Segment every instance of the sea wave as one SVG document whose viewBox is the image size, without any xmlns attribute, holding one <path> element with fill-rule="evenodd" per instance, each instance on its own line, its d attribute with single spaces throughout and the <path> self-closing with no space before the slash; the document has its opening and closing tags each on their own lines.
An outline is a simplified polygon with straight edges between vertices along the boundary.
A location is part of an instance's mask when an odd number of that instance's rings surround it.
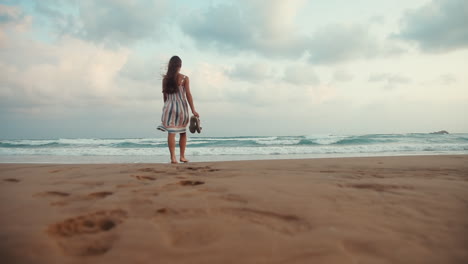
<svg viewBox="0 0 468 264">
<path fill-rule="evenodd" d="M 32 143 L 10 142 L 0 142 L 0 148 L 37 148 L 52 147 L 65 146 L 69 146 L 69 144 L 61 144 L 57 142 L 44 142 Z"/>
<path fill-rule="evenodd" d="M 270 136 L 260 137 L 256 136 L 242 137 L 201 137 L 195 136 L 189 137 L 187 155 L 211 156 L 218 155 L 276 155 L 350 153 L 392 153 L 401 154 L 415 152 L 454 153 L 468 153 L 468 134 L 458 134 L 440 135 L 416 133 L 410 134 L 378 134 L 356 135 L 314 135 L 292 136 Z M 167 155 L 167 138 L 130 138 L 114 139 L 84 138 L 70 139 L 60 138 L 58 139 L 34 139 L 0 140 L 0 161 L 2 156 L 40 155 L 57 156 L 98 156 L 102 155 L 115 156 L 127 156 L 138 155 L 142 156 L 161 155 Z"/>
</svg>

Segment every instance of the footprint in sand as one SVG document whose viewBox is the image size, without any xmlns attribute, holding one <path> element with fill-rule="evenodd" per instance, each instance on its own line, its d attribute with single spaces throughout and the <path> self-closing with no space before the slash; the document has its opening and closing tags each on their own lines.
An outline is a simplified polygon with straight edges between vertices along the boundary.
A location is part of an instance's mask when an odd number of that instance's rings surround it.
<svg viewBox="0 0 468 264">
<path fill-rule="evenodd" d="M 357 239 L 346 239 L 342 241 L 341 242 L 342 248 L 347 254 L 352 255 L 356 255 L 376 257 L 380 257 L 386 254 L 388 250 L 383 247 L 378 246 L 377 244 L 372 241 L 361 240 Z"/>
<path fill-rule="evenodd" d="M 411 186 L 399 185 L 384 184 L 372 183 L 360 183 L 358 184 L 350 184 L 344 185 L 338 184 L 339 187 L 348 187 L 360 189 L 368 189 L 380 192 L 386 192 L 394 190 L 404 189 L 408 190 L 412 190 L 415 188 Z"/>
<path fill-rule="evenodd" d="M 205 184 L 205 182 L 200 180 L 181 180 L 177 182 L 174 182 L 164 185 L 163 188 L 165 191 L 170 191 L 181 190 L 181 187 L 179 186 L 194 186 L 201 185 Z M 198 188 L 197 188 L 198 190 L 200 189 Z"/>
<path fill-rule="evenodd" d="M 117 239 L 117 233 L 115 229 L 117 225 L 121 223 L 127 214 L 124 210 L 116 209 L 117 210 L 95 212 L 80 216 L 66 219 L 60 222 L 50 225 L 47 229 L 47 233 L 56 240 L 57 244 L 63 251 L 66 255 L 81 256 L 87 256 L 100 255 L 111 249 L 113 244 Z"/>
<path fill-rule="evenodd" d="M 175 210 L 170 208 L 161 208 L 156 211 L 154 219 L 156 226 L 161 231 L 161 238 L 163 242 L 172 247 L 185 248 L 185 247 L 190 248 L 207 246 L 216 242 L 224 236 L 222 229 L 217 225 L 206 226 L 206 217 L 207 213 L 204 210 L 195 208 L 187 209 L 179 209 Z M 226 219 L 218 218 L 215 219 L 221 221 L 226 221 Z"/>
<path fill-rule="evenodd" d="M 234 207 L 205 209 L 201 208 L 184 208 L 176 209 L 164 207 L 157 210 L 154 219 L 155 223 L 162 233 L 164 241 L 172 246 L 181 247 L 202 247 L 214 243 L 220 239 L 229 239 L 230 235 L 235 236 L 237 231 L 233 231 L 233 233 L 227 233 L 223 223 L 228 223 L 233 226 L 232 230 L 237 230 L 252 224 L 261 226 L 271 231 L 277 232 L 283 235 L 293 235 L 299 233 L 303 233 L 313 228 L 309 222 L 295 215 L 243 207 L 239 208 Z M 214 224 L 207 226 L 207 218 L 211 219 Z"/>
<path fill-rule="evenodd" d="M 173 173 L 169 172 L 165 174 L 170 175 L 179 175 L 183 172 L 183 175 L 197 176 L 207 176 L 219 178 L 228 178 L 237 176 L 237 174 L 229 171 L 230 170 L 223 170 L 215 168 L 208 166 L 200 166 L 202 167 L 194 166 L 188 166 L 182 165 L 184 166 L 175 167 L 175 169 Z M 217 173 L 215 172 L 220 172 L 218 171 L 222 171 L 225 173 Z"/>
<path fill-rule="evenodd" d="M 114 187 L 119 188 L 127 188 L 138 187 L 142 186 L 140 184 L 130 183 L 128 184 L 119 184 Z"/>
<path fill-rule="evenodd" d="M 104 182 L 98 181 L 84 181 L 82 182 L 78 182 L 78 183 L 88 187 L 96 187 L 103 186 L 104 184 Z"/>
<path fill-rule="evenodd" d="M 65 192 L 55 191 L 46 191 L 48 192 L 43 192 L 35 194 L 32 196 L 47 197 L 63 197 L 70 196 L 70 194 Z"/>
<path fill-rule="evenodd" d="M 188 167 L 180 167 L 177 169 L 181 170 L 185 170 L 197 172 L 212 172 L 219 171 L 219 169 L 214 169 L 208 166 L 200 167 L 196 167 L 190 166 Z"/>
<path fill-rule="evenodd" d="M 220 198 L 226 201 L 239 203 L 246 204 L 248 203 L 248 200 L 243 198 L 239 195 L 235 194 L 227 193 L 222 195 L 218 198 Z"/>
<path fill-rule="evenodd" d="M 385 178 L 385 176 L 375 173 L 370 175 L 374 178 L 378 178 L 381 179 Z"/>
<path fill-rule="evenodd" d="M 164 173 L 164 171 L 157 170 L 152 168 L 141 168 L 143 169 L 138 169 L 138 171 L 145 172 L 160 173 Z"/>
<path fill-rule="evenodd" d="M 55 206 L 63 206 L 67 205 L 72 202 L 86 201 L 98 199 L 102 199 L 108 196 L 113 194 L 113 192 L 105 191 L 98 192 L 94 192 L 84 196 L 82 195 L 77 195 L 73 196 L 69 193 L 57 191 L 46 191 L 48 192 L 43 192 L 34 194 L 33 196 L 42 197 L 70 197 L 61 200 L 57 200 L 50 203 L 50 205 Z"/>
<path fill-rule="evenodd" d="M 104 198 L 108 196 L 113 194 L 113 192 L 103 191 L 101 192 L 96 192 L 88 194 L 87 196 L 93 198 Z"/>
<path fill-rule="evenodd" d="M 11 182 L 20 182 L 20 180 L 13 178 L 6 178 L 8 179 L 4 179 L 4 181 Z"/>
<path fill-rule="evenodd" d="M 56 169 L 48 171 L 50 173 L 56 173 L 64 171 L 68 171 L 79 168 L 80 167 L 68 167 L 66 168 Z"/>
<path fill-rule="evenodd" d="M 155 178 L 150 176 L 136 175 L 132 175 L 130 176 L 139 180 L 151 180 L 153 181 L 157 179 Z"/>
<path fill-rule="evenodd" d="M 187 186 L 191 186 L 204 184 L 204 182 L 202 181 L 187 180 L 183 180 L 179 182 L 180 185 Z"/>
<path fill-rule="evenodd" d="M 159 194 L 159 192 L 154 190 L 142 189 L 135 189 L 131 191 L 132 193 L 141 194 L 147 197 L 156 196 L 160 195 Z"/>
</svg>

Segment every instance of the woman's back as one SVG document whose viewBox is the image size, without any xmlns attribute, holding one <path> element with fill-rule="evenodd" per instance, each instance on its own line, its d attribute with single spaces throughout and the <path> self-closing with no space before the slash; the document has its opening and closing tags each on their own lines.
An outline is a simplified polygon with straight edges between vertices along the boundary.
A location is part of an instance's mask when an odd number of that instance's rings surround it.
<svg viewBox="0 0 468 264">
<path fill-rule="evenodd" d="M 166 131 L 170 133 L 185 133 L 186 127 L 189 121 L 189 112 L 186 95 L 186 90 L 184 84 L 186 76 L 183 75 L 181 80 L 177 88 L 175 93 L 164 93 L 165 100 L 162 117 L 161 119 L 162 123 L 158 128 L 159 130 Z"/>
<path fill-rule="evenodd" d="M 186 91 L 184 86 L 184 82 L 186 77 L 185 75 L 182 75 L 181 80 L 178 85 L 177 90 L 175 93 L 165 93 L 166 100 L 175 100 L 186 101 Z"/>
</svg>

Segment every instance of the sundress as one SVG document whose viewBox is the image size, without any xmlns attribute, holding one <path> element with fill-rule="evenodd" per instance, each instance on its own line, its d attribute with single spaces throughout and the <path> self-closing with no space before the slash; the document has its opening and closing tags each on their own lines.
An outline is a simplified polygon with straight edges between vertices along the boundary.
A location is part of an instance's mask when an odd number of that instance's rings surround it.
<svg viewBox="0 0 468 264">
<path fill-rule="evenodd" d="M 156 128 L 159 130 L 170 133 L 186 133 L 186 128 L 189 121 L 189 113 L 187 101 L 186 96 L 186 91 L 184 85 L 185 76 L 184 75 L 176 93 L 171 94 L 167 94 L 167 99 L 163 107 L 162 111 L 161 124 Z"/>
</svg>

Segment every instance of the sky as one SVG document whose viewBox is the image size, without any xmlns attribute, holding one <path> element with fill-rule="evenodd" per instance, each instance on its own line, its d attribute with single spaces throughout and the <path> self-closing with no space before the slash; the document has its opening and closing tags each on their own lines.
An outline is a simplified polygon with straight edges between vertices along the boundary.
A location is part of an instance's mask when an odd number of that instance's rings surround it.
<svg viewBox="0 0 468 264">
<path fill-rule="evenodd" d="M 240 0 L 236 1 L 142 0 L 0 0 L 0 139 L 87 138 L 150 138 L 167 136 L 155 128 L 160 124 L 163 103 L 161 80 L 171 56 L 178 55 L 183 60 L 181 72 L 189 76 L 196 109 L 200 116 L 203 132 L 198 136 L 245 136 L 395 133 L 430 132 L 444 130 L 454 133 L 468 133 L 468 0 L 313 0 Z"/>
</svg>

